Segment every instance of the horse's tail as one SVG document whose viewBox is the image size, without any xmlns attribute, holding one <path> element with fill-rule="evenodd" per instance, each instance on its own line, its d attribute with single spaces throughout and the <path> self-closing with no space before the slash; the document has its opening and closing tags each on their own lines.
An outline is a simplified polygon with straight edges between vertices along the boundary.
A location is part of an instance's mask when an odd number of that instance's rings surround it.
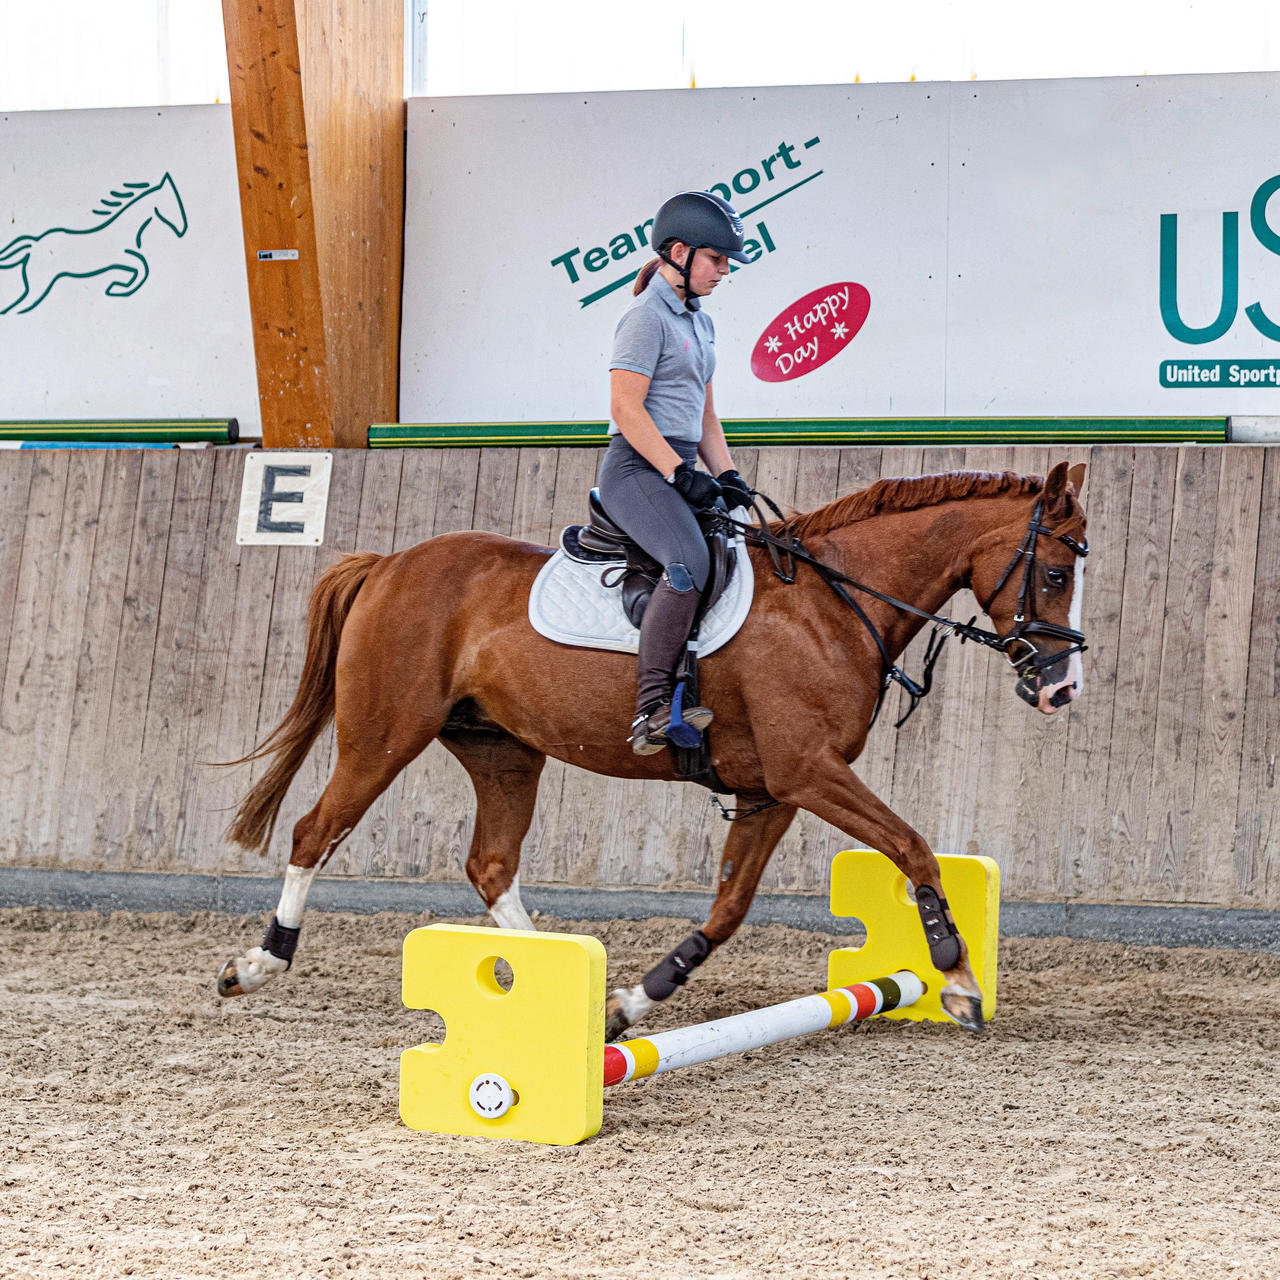
<svg viewBox="0 0 1280 1280">
<path fill-rule="evenodd" d="M 16 238 L 0 249 L 0 269 L 6 269 L 16 267 L 25 262 L 32 246 L 39 237 L 24 235 Z"/>
<path fill-rule="evenodd" d="M 225 764 L 236 766 L 274 754 L 276 760 L 242 800 L 226 837 L 246 849 L 266 854 L 281 804 L 291 782 L 318 736 L 334 716 L 334 675 L 340 639 L 347 616 L 369 572 L 382 557 L 374 552 L 346 556 L 323 574 L 312 593 L 308 613 L 306 653 L 302 675 L 292 705 L 279 725 L 248 755 Z"/>
</svg>

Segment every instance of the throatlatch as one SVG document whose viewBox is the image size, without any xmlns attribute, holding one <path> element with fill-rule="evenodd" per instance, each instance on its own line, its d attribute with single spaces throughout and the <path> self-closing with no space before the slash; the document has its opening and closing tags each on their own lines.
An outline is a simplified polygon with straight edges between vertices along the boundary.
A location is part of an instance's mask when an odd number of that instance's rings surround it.
<svg viewBox="0 0 1280 1280">
<path fill-rule="evenodd" d="M 687 938 L 644 976 L 642 983 L 646 996 L 655 1001 L 665 1000 L 686 983 L 689 976 L 714 950 L 714 944 L 700 929 Z"/>
<path fill-rule="evenodd" d="M 916 901 L 934 967 L 944 973 L 953 969 L 961 962 L 961 947 L 958 933 L 948 914 L 947 901 L 929 886 L 918 886 L 915 890 Z"/>
<path fill-rule="evenodd" d="M 280 925 L 274 914 L 263 936 L 262 949 L 279 959 L 285 960 L 287 967 L 291 967 L 293 957 L 296 951 L 300 935 L 300 927 L 292 928 Z"/>
</svg>

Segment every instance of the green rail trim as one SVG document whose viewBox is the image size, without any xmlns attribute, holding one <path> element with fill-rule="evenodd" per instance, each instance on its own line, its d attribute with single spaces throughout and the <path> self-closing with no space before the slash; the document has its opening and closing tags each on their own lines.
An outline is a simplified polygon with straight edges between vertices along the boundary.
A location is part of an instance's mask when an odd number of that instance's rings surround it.
<svg viewBox="0 0 1280 1280">
<path fill-rule="evenodd" d="M 1093 443 L 1226 443 L 1227 417 L 1095 418 L 1061 418 L 797 419 L 726 419 L 723 423 L 728 443 L 743 446 L 762 446 L 807 444 L 834 447 L 854 445 L 899 445 L 932 446 Z M 608 423 L 598 422 L 488 422 L 409 424 L 374 424 L 368 429 L 369 448 L 538 446 L 601 446 L 608 443 Z"/>
<path fill-rule="evenodd" d="M 203 418 L 78 420 L 0 420 L 0 440 L 64 441 L 161 442 L 207 441 L 226 444 L 236 443 L 239 439 L 239 425 L 236 417 L 212 419 Z"/>
</svg>

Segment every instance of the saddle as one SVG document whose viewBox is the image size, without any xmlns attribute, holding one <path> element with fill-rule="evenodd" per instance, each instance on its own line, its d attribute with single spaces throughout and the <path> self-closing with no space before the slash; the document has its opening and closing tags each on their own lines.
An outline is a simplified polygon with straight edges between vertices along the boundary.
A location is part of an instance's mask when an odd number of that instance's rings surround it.
<svg viewBox="0 0 1280 1280">
<path fill-rule="evenodd" d="M 602 566 L 601 583 L 608 588 L 621 587 L 624 612 L 634 627 L 639 628 L 649 600 L 664 569 L 610 518 L 603 505 L 598 488 L 591 488 L 588 499 L 589 521 L 586 525 L 568 526 L 561 532 L 560 545 L 567 556 L 578 563 Z M 701 619 L 720 597 L 731 580 L 736 559 L 731 553 L 730 539 L 714 511 L 695 513 L 708 545 L 710 569 L 693 630 L 695 636 Z"/>
</svg>

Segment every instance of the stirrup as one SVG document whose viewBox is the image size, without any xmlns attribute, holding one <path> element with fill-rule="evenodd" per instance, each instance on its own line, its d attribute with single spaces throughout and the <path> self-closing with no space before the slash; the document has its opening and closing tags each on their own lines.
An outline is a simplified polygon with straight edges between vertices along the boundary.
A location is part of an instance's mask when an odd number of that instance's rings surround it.
<svg viewBox="0 0 1280 1280">
<path fill-rule="evenodd" d="M 682 724 L 672 727 L 672 702 L 662 702 L 656 705 L 638 712 L 632 724 L 631 742 L 634 753 L 640 755 L 656 754 L 672 743 L 678 746 L 698 746 L 701 732 L 713 722 L 713 713 L 709 708 L 698 706 L 682 709 Z M 682 743 L 676 735 L 682 730 L 689 731 L 694 740 Z"/>
<path fill-rule="evenodd" d="M 682 678 L 676 685 L 673 693 L 665 735 L 673 745 L 686 750 L 697 749 L 701 744 L 701 730 L 711 723 L 713 716 L 709 709 L 697 706 L 686 709 L 683 704 L 687 686 L 686 681 Z"/>
</svg>

